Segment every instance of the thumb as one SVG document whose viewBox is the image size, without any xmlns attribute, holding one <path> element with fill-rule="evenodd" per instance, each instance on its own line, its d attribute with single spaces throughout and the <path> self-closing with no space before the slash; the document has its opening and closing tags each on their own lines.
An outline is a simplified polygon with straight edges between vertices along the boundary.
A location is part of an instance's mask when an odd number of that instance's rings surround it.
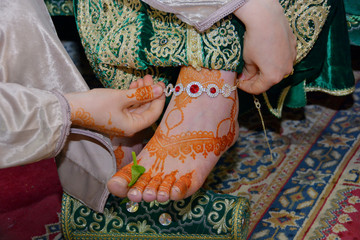
<svg viewBox="0 0 360 240">
<path fill-rule="evenodd" d="M 161 84 L 158 84 L 154 85 L 150 85 L 134 89 L 127 90 L 126 94 L 127 98 L 131 101 L 129 101 L 128 105 L 131 105 L 137 103 L 141 103 L 148 102 L 152 100 L 156 99 L 163 95 L 164 88 Z"/>
<path fill-rule="evenodd" d="M 245 64 L 243 70 L 238 79 L 240 85 L 241 82 L 250 80 L 257 75 L 259 70 L 256 66 L 257 65 L 249 64 Z"/>
<path fill-rule="evenodd" d="M 238 79 L 238 88 L 250 94 L 254 94 L 257 95 L 267 90 L 270 86 L 268 82 L 264 81 L 263 76 L 259 70 L 255 65 L 246 65 L 243 70 L 243 72 Z"/>
</svg>

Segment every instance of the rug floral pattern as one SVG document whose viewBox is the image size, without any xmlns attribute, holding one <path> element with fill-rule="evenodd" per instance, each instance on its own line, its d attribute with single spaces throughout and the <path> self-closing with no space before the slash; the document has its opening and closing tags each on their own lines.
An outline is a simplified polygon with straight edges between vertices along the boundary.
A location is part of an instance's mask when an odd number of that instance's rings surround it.
<svg viewBox="0 0 360 240">
<path fill-rule="evenodd" d="M 272 160 L 256 113 L 255 112 L 241 118 L 241 133 L 238 142 L 221 159 L 206 183 L 206 188 L 215 189 L 229 194 L 248 197 L 251 201 L 250 239 L 341 239 L 345 236 L 360 237 L 360 222 L 357 217 L 360 209 L 360 143 L 359 139 L 360 129 L 360 107 L 359 90 L 352 96 L 334 99 L 325 95 L 317 94 L 312 96 L 308 105 L 304 110 L 288 111 L 282 120 L 275 119 L 265 114 L 267 132 L 272 151 Z"/>
</svg>

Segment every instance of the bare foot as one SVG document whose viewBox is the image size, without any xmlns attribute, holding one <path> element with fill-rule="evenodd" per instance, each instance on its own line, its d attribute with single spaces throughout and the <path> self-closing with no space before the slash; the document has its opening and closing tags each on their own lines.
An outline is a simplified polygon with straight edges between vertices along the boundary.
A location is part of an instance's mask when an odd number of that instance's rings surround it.
<svg viewBox="0 0 360 240">
<path fill-rule="evenodd" d="M 111 137 L 111 141 L 113 148 L 116 160 L 117 171 L 118 170 L 125 166 L 133 161 L 132 156 L 132 152 L 135 152 L 137 156 L 144 147 L 144 139 L 149 139 L 153 133 L 153 129 L 146 129 L 137 133 L 131 137 Z M 143 79 L 139 79 L 131 83 L 129 89 L 139 88 L 145 86 L 153 85 L 153 81 L 151 77 L 147 75 Z M 136 107 L 136 111 L 144 111 L 148 107 L 147 104 L 143 104 L 139 109 L 139 106 L 134 106 L 134 110 Z"/>
<path fill-rule="evenodd" d="M 132 137 L 128 138 L 118 137 L 112 137 L 111 140 L 116 160 L 116 165 L 117 171 L 128 164 L 132 162 L 132 152 L 134 152 L 138 155 L 140 153 L 144 146 L 140 138 L 136 137 L 136 138 Z"/>
<path fill-rule="evenodd" d="M 179 94 L 173 94 L 172 98 L 161 122 L 154 135 L 138 156 L 138 163 L 145 167 L 146 171 L 129 190 L 128 184 L 131 179 L 131 164 L 127 165 L 115 174 L 113 178 L 109 180 L 108 185 L 110 192 L 119 197 L 127 197 L 132 201 L 138 202 L 142 200 L 149 201 L 157 200 L 160 202 L 183 199 L 195 193 L 202 185 L 222 154 L 235 142 L 238 136 L 238 124 L 237 120 L 238 108 L 237 91 L 231 91 L 228 97 L 220 94 L 216 97 L 210 97 L 204 91 L 199 97 L 190 97 L 185 91 L 188 84 L 195 81 L 212 91 L 216 89 L 212 83 L 220 89 L 226 84 L 231 86 L 235 85 L 235 73 L 223 71 L 203 69 L 199 72 L 191 67 L 182 67 L 178 79 L 177 86 L 181 83 L 184 88 L 183 92 Z M 190 89 L 195 93 L 197 87 Z"/>
</svg>

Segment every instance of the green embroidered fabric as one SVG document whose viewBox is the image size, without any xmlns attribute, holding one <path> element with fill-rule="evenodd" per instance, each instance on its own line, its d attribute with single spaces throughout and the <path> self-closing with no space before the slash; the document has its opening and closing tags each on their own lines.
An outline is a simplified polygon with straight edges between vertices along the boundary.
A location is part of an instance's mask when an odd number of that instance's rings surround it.
<svg viewBox="0 0 360 240">
<path fill-rule="evenodd" d="M 355 0 L 344 0 L 346 9 L 346 17 L 351 44 L 355 45 L 360 46 L 360 2 Z M 49 10 L 49 13 L 53 16 L 70 16 L 74 15 L 73 8 L 73 0 L 44 0 Z"/>
<path fill-rule="evenodd" d="M 169 240 L 184 239 L 230 239 L 237 240 L 246 239 L 248 231 L 249 217 L 249 201 L 245 198 L 232 196 L 224 194 L 217 194 L 211 191 L 200 190 L 192 196 L 184 200 L 178 201 L 169 201 L 165 203 L 160 203 L 156 201 L 149 203 L 141 202 L 137 211 L 132 213 L 127 211 L 125 203 L 121 203 L 121 199 L 113 196 L 109 197 L 103 214 L 97 213 L 88 208 L 80 202 L 65 193 L 63 196 L 62 207 L 62 217 L 61 219 L 64 237 L 71 240 L 82 239 L 140 239 L 153 240 L 165 239 Z M 170 214 L 172 220 L 170 224 L 166 226 L 162 225 L 159 221 L 160 215 L 164 213 Z"/>
<path fill-rule="evenodd" d="M 360 46 L 360 1 L 356 0 L 344 0 L 346 12 L 346 18 L 347 20 L 349 33 L 350 39 L 351 44 L 355 45 Z"/>
<path fill-rule="evenodd" d="M 73 1 L 71 0 L 45 0 L 45 3 L 51 16 L 72 16 L 74 15 L 73 8 Z"/>
<path fill-rule="evenodd" d="M 231 15 L 218 22 L 208 30 L 202 33 L 198 32 L 192 27 L 180 21 L 175 15 L 162 12 L 152 8 L 139 0 L 74 0 L 75 12 L 79 33 L 89 61 L 97 76 L 105 87 L 126 89 L 132 81 L 149 74 L 153 76 L 156 81 L 175 82 L 179 65 L 190 65 L 196 68 L 207 68 L 241 72 L 244 63 L 242 59 L 242 42 L 244 31 L 244 25 Z M 336 95 L 351 94 L 354 90 L 354 80 L 351 68 L 349 44 L 343 2 L 334 0 L 303 1 L 291 0 L 279 0 L 282 6 L 297 39 L 297 57 L 294 75 L 287 78 L 264 94 L 262 100 L 274 115 L 280 117 L 283 106 L 296 107 L 302 107 L 306 105 L 306 92 L 313 91 L 321 91 Z M 240 96 L 240 113 L 247 111 L 252 105 L 253 97 L 241 91 Z"/>
</svg>

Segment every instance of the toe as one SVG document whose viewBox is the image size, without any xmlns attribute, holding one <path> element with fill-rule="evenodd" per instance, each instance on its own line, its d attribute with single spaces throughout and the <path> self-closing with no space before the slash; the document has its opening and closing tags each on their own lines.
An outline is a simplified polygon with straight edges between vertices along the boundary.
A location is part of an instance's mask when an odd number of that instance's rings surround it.
<svg viewBox="0 0 360 240">
<path fill-rule="evenodd" d="M 172 200 L 180 200 L 184 198 L 187 192 L 191 185 L 192 176 L 194 172 L 194 171 L 191 172 L 186 174 L 180 177 L 181 178 L 177 181 L 175 183 L 171 189 L 170 198 Z"/>
<path fill-rule="evenodd" d="M 144 201 L 149 202 L 151 202 L 157 199 L 157 194 L 155 193 L 157 193 L 154 189 L 148 188 L 146 188 L 143 193 L 142 197 Z"/>
<path fill-rule="evenodd" d="M 128 186 L 127 188 L 128 183 L 126 180 L 120 177 L 114 177 L 110 179 L 107 184 L 108 190 L 114 195 L 123 198 L 127 196 Z"/>
<path fill-rule="evenodd" d="M 128 189 L 128 185 L 131 180 L 131 168 L 132 164 L 129 164 L 117 172 L 108 182 L 107 186 L 110 192 L 116 196 L 121 197 L 126 197 L 127 195 Z"/>
<path fill-rule="evenodd" d="M 142 199 L 142 194 L 139 190 L 135 188 L 132 188 L 128 191 L 127 196 L 129 199 L 130 200 L 134 202 L 140 202 Z"/>
<path fill-rule="evenodd" d="M 163 173 L 159 173 L 151 179 L 151 180 L 146 187 L 143 193 L 143 200 L 149 202 L 153 201 L 157 199 L 157 191 L 159 187 L 162 182 L 162 177 Z"/>
<path fill-rule="evenodd" d="M 140 176 L 140 177 L 136 182 L 131 188 L 129 191 L 128 196 L 128 198 L 132 201 L 136 202 L 140 202 L 142 199 L 142 194 L 145 188 L 149 183 L 151 179 L 151 172 L 147 172 Z"/>
<path fill-rule="evenodd" d="M 177 181 L 171 189 L 170 195 L 170 199 L 173 200 L 179 200 L 183 199 L 187 191 L 187 187 L 185 183 Z"/>
<path fill-rule="evenodd" d="M 168 200 L 169 200 L 170 195 L 170 191 L 173 185 L 176 180 L 175 176 L 177 173 L 177 171 L 173 171 L 173 172 L 165 176 L 163 182 L 160 184 L 157 195 L 157 200 L 160 202 L 164 202 Z"/>
</svg>

